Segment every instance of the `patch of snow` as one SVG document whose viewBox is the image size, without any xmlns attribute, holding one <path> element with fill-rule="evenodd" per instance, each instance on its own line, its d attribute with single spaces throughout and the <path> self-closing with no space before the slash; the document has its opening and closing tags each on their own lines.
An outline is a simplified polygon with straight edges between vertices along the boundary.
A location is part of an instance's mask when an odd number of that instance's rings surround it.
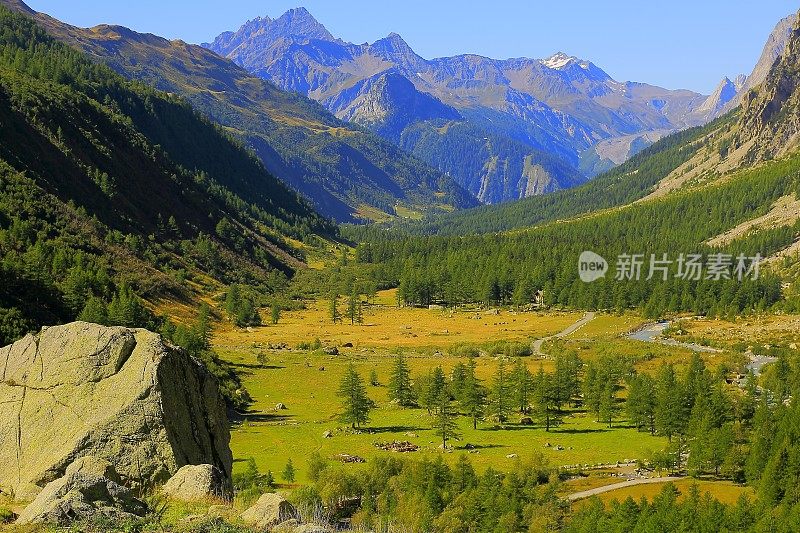
<svg viewBox="0 0 800 533">
<path fill-rule="evenodd" d="M 573 61 L 577 61 L 577 58 L 567 55 L 561 52 L 559 52 L 546 59 L 540 61 L 541 64 L 549 68 L 554 69 L 560 69 L 566 66 Z"/>
</svg>

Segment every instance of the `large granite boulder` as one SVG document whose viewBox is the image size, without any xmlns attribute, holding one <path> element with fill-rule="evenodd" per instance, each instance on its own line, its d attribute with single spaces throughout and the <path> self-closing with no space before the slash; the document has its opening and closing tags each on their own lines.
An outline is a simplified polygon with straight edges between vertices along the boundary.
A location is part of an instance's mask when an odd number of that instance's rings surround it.
<svg viewBox="0 0 800 533">
<path fill-rule="evenodd" d="M 104 477 L 83 472 L 73 472 L 46 485 L 33 502 L 24 509 L 16 523 L 22 525 L 32 523 L 48 523 L 65 524 L 102 515 L 115 520 L 144 516 L 148 508 L 144 503 L 134 498 L 130 490 Z"/>
<path fill-rule="evenodd" d="M 78 322 L 44 329 L 0 350 L 0 489 L 15 494 L 18 500 L 32 499 L 49 483 L 64 476 L 68 467 L 81 458 L 91 456 L 91 466 L 96 473 L 103 461 L 110 463 L 124 485 L 131 487 L 151 486 L 165 482 L 182 466 L 190 464 L 211 464 L 218 468 L 229 483 L 232 465 L 226 407 L 215 380 L 200 362 L 164 342 L 160 336 L 149 331 Z M 81 462 L 82 468 L 88 468 L 86 460 Z"/>
<path fill-rule="evenodd" d="M 162 488 L 162 492 L 171 498 L 186 501 L 230 500 L 233 496 L 231 487 L 221 470 L 213 465 L 206 464 L 202 465 L 188 465 L 181 468 Z"/>
<path fill-rule="evenodd" d="M 278 525 L 296 517 L 296 509 L 282 496 L 275 493 L 266 493 L 261 496 L 255 504 L 242 513 L 240 517 L 243 522 L 250 526 L 263 531 L 271 529 Z"/>
</svg>

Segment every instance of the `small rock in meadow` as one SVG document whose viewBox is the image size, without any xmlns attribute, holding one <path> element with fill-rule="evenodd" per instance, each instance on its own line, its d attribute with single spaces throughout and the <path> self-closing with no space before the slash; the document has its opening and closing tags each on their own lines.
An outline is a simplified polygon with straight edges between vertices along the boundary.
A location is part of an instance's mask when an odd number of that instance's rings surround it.
<svg viewBox="0 0 800 533">
<path fill-rule="evenodd" d="M 294 518 L 296 511 L 294 507 L 281 495 L 274 493 L 266 493 L 261 496 L 254 505 L 249 508 L 240 515 L 241 520 L 251 526 L 263 530 L 268 530 L 285 521 Z"/>
<path fill-rule="evenodd" d="M 208 464 L 200 465 L 187 465 L 179 469 L 167 482 L 162 488 L 162 492 L 171 498 L 186 501 L 201 501 L 211 499 L 229 500 L 232 496 L 231 488 L 221 470 L 215 466 Z"/>
</svg>

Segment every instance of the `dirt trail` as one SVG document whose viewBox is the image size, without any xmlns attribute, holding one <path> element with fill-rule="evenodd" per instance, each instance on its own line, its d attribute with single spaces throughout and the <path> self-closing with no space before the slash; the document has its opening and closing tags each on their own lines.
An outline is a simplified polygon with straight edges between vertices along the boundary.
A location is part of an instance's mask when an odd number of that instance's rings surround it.
<svg viewBox="0 0 800 533">
<path fill-rule="evenodd" d="M 573 333 L 595 318 L 595 312 L 587 312 L 582 318 L 565 329 L 555 335 L 537 340 L 533 342 L 532 347 L 533 355 L 546 355 L 541 350 L 543 343 L 554 338 L 563 338 Z"/>
<path fill-rule="evenodd" d="M 567 499 L 570 501 L 575 501 L 618 489 L 645 484 L 663 483 L 680 480 L 680 477 L 662 477 L 658 478 L 644 478 L 634 479 L 622 482 L 604 486 L 584 491 L 578 492 L 568 495 Z"/>
</svg>

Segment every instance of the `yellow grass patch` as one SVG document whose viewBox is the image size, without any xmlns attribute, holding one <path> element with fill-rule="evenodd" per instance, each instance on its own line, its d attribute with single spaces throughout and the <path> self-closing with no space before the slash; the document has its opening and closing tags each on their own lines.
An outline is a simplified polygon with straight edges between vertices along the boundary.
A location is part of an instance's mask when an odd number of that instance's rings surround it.
<svg viewBox="0 0 800 533">
<path fill-rule="evenodd" d="M 319 339 L 326 345 L 352 344 L 357 348 L 367 347 L 438 348 L 445 349 L 457 343 L 483 343 L 500 339 L 525 340 L 552 335 L 562 330 L 580 318 L 582 313 L 568 312 L 547 314 L 534 312 L 516 313 L 501 311 L 497 316 L 484 311 L 425 309 L 391 306 L 397 301 L 394 293 L 382 294 L 378 300 L 382 305 L 364 307 L 363 323 L 352 325 L 346 319 L 334 325 L 330 318 L 330 302 L 325 300 L 310 302 L 305 310 L 283 312 L 279 325 L 254 328 L 249 331 L 235 329 L 228 325 L 217 334 L 217 342 L 222 345 L 235 346 L 251 343 L 286 343 L 291 346 Z M 339 302 L 340 313 L 346 312 L 346 300 Z"/>
<path fill-rule="evenodd" d="M 672 482 L 680 492 L 679 499 L 683 499 L 688 495 L 692 485 L 697 485 L 701 495 L 708 493 L 714 498 L 725 504 L 735 504 L 743 494 L 752 499 L 754 495 L 752 488 L 735 484 L 729 481 L 712 481 L 687 478 Z M 637 501 L 644 497 L 650 501 L 662 491 L 665 483 L 653 483 L 626 487 L 597 495 L 603 503 L 607 505 L 614 500 L 623 501 L 630 496 Z M 581 505 L 579 502 L 574 505 Z"/>
</svg>

